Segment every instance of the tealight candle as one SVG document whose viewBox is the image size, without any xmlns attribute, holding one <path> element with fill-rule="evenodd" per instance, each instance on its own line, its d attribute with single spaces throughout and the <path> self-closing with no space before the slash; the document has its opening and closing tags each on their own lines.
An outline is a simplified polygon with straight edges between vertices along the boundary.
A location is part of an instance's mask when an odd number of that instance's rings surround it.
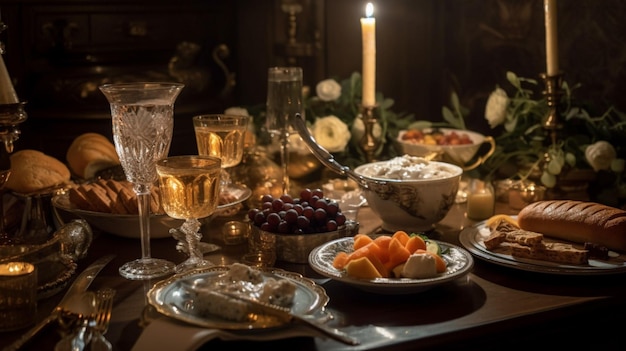
<svg viewBox="0 0 626 351">
<path fill-rule="evenodd" d="M 37 302 L 37 276 L 35 266 L 26 262 L 9 262 L 0 264 L 0 331 L 8 331 L 22 328 L 34 323 L 36 318 Z"/>
<path fill-rule="evenodd" d="M 243 243 L 248 234 L 249 226 L 248 224 L 240 221 L 229 221 L 224 224 L 222 228 L 223 239 L 226 245 L 235 245 Z"/>
<path fill-rule="evenodd" d="M 491 184 L 474 179 L 470 181 L 469 190 L 470 192 L 467 199 L 467 217 L 474 220 L 483 220 L 493 216 L 495 208 L 495 195 Z"/>
<path fill-rule="evenodd" d="M 376 105 L 375 94 L 376 64 L 376 42 L 375 38 L 376 24 L 374 16 L 373 18 L 373 7 L 372 3 L 368 3 L 366 7 L 366 18 L 361 18 L 362 38 L 363 47 L 362 70 L 362 105 L 364 106 L 371 107 Z"/>
</svg>

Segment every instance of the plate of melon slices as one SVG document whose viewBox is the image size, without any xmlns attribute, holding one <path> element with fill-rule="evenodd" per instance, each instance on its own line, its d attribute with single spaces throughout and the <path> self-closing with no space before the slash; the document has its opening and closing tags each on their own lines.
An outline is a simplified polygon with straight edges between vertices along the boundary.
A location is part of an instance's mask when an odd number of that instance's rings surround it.
<svg viewBox="0 0 626 351">
<path fill-rule="evenodd" d="M 396 278 L 392 277 L 358 278 L 349 274 L 346 269 L 336 269 L 335 260 L 337 256 L 354 252 L 355 237 L 345 237 L 328 242 L 313 249 L 309 256 L 309 263 L 313 270 L 326 277 L 355 287 L 365 291 L 382 294 L 411 294 L 421 292 L 442 284 L 447 283 L 464 277 L 473 269 L 474 261 L 470 253 L 461 247 L 442 241 L 430 240 L 439 247 L 439 255 L 445 263 L 445 269 L 427 278 Z"/>
</svg>

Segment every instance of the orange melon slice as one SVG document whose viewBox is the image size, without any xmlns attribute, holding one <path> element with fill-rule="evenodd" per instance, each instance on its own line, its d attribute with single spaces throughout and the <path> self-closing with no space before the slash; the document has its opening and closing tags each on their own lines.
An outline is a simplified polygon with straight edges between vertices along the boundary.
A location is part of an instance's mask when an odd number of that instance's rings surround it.
<svg viewBox="0 0 626 351">
<path fill-rule="evenodd" d="M 426 250 L 426 243 L 423 238 L 417 235 L 413 235 L 415 236 L 411 236 L 405 245 L 405 246 L 410 253 L 414 253 L 416 250 L 421 249 Z"/>
<path fill-rule="evenodd" d="M 343 270 L 345 267 L 349 255 L 345 252 L 341 251 L 337 253 L 337 254 L 333 260 L 332 264 L 334 268 L 338 269 L 339 270 Z"/>
<path fill-rule="evenodd" d="M 353 243 L 354 250 L 358 250 L 358 249 L 367 245 L 373 242 L 373 240 L 370 236 L 363 234 L 356 234 L 354 237 L 354 245 Z"/>
<path fill-rule="evenodd" d="M 405 231 L 397 231 L 392 235 L 392 239 L 395 238 L 399 240 L 402 245 L 406 245 L 407 241 L 411 238 L 410 237 Z"/>
<path fill-rule="evenodd" d="M 400 240 L 396 238 L 392 238 L 392 239 L 389 245 L 389 260 L 385 263 L 385 267 L 390 271 L 396 266 L 400 264 L 405 262 L 411 254 L 406 248 L 400 241 Z"/>
<path fill-rule="evenodd" d="M 381 278 L 382 277 L 380 273 L 376 268 L 372 262 L 366 257 L 360 257 L 349 262 L 346 266 L 346 272 L 348 275 L 356 278 L 367 279 Z"/>
</svg>

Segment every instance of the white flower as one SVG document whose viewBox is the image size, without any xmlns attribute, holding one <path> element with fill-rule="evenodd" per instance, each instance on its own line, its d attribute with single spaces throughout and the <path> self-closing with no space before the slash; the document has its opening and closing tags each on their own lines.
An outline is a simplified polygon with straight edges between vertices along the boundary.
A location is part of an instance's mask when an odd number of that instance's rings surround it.
<svg viewBox="0 0 626 351">
<path fill-rule="evenodd" d="M 490 95 L 486 104 L 485 117 L 489 123 L 489 124 L 492 129 L 501 124 L 505 121 L 506 117 L 506 110 L 508 105 L 509 99 L 505 91 L 501 88 L 497 87 Z"/>
<path fill-rule="evenodd" d="M 609 170 L 614 159 L 616 159 L 616 152 L 613 146 L 609 143 L 605 141 L 599 141 L 595 143 L 588 146 L 585 150 L 585 156 L 587 161 L 592 167 L 595 171 L 602 170 Z"/>
<path fill-rule="evenodd" d="M 318 144 L 329 152 L 339 152 L 344 151 L 351 137 L 351 135 L 347 125 L 336 116 L 332 115 L 316 119 L 316 120 L 312 127 L 312 134 Z"/>
<path fill-rule="evenodd" d="M 316 93 L 319 99 L 323 101 L 333 101 L 338 99 L 341 95 L 342 90 L 341 86 L 338 82 L 333 79 L 327 79 L 319 82 L 316 87 Z"/>
<path fill-rule="evenodd" d="M 240 107 L 228 107 L 224 112 L 224 114 L 233 115 L 249 116 L 248 110 L 246 108 Z"/>
</svg>

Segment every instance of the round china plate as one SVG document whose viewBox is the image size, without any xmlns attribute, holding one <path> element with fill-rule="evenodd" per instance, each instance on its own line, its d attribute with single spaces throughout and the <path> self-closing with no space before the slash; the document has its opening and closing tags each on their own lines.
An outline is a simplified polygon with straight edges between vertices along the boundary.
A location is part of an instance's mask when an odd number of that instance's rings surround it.
<svg viewBox="0 0 626 351">
<path fill-rule="evenodd" d="M 77 208 L 70 202 L 68 193 L 56 195 L 52 198 L 52 203 L 55 208 L 84 219 L 92 226 L 104 232 L 123 237 L 136 239 L 140 237 L 138 216 L 135 214 L 115 214 L 84 210 Z M 169 229 L 181 226 L 184 222 L 184 220 L 175 219 L 165 214 L 152 214 L 150 217 L 150 236 L 154 239 L 171 237 Z M 222 211 L 232 207 L 245 201 L 251 196 L 252 191 L 245 186 L 233 184 L 228 188 L 228 196 L 224 196 L 225 202 L 218 206 L 218 211 Z"/>
<path fill-rule="evenodd" d="M 589 259 L 589 265 L 581 265 L 563 264 L 546 261 L 513 257 L 512 255 L 500 253 L 488 250 L 482 241 L 490 235 L 490 229 L 485 225 L 486 221 L 482 221 L 473 226 L 464 228 L 460 233 L 459 240 L 464 247 L 479 259 L 503 266 L 526 271 L 563 275 L 593 275 L 622 273 L 626 272 L 626 257 L 625 255 L 612 252 L 608 260 Z M 566 241 L 550 240 L 557 242 L 564 242 Z M 582 249 L 582 244 L 577 247 Z M 546 241 L 551 239 L 544 238 Z"/>
<path fill-rule="evenodd" d="M 176 275 L 155 284 L 148 293 L 148 301 L 157 311 L 166 316 L 201 327 L 234 330 L 240 330 L 263 329 L 277 327 L 284 325 L 275 318 L 258 318 L 248 322 L 242 322 L 230 321 L 213 315 L 199 315 L 194 309 L 194 303 L 190 289 L 193 282 L 199 279 L 215 279 L 221 274 L 229 270 L 228 266 L 214 266 L 213 267 L 197 269 Z M 329 299 L 324 289 L 309 279 L 297 273 L 276 269 L 260 269 L 265 279 L 270 278 L 291 280 L 296 286 L 294 301 L 290 311 L 294 314 L 314 318 L 325 318 L 325 307 Z"/>
<path fill-rule="evenodd" d="M 343 251 L 349 253 L 353 251 L 354 237 L 345 237 L 328 242 L 312 250 L 309 256 L 309 263 L 316 272 L 327 277 L 356 287 L 366 291 L 384 294 L 407 294 L 420 292 L 465 276 L 471 271 L 474 263 L 471 254 L 458 246 L 448 243 L 434 240 L 439 244 L 443 252 L 442 256 L 447 264 L 446 272 L 441 273 L 434 277 L 422 279 L 396 278 L 359 279 L 350 277 L 344 272 L 333 267 L 333 261 L 338 252 Z"/>
</svg>

